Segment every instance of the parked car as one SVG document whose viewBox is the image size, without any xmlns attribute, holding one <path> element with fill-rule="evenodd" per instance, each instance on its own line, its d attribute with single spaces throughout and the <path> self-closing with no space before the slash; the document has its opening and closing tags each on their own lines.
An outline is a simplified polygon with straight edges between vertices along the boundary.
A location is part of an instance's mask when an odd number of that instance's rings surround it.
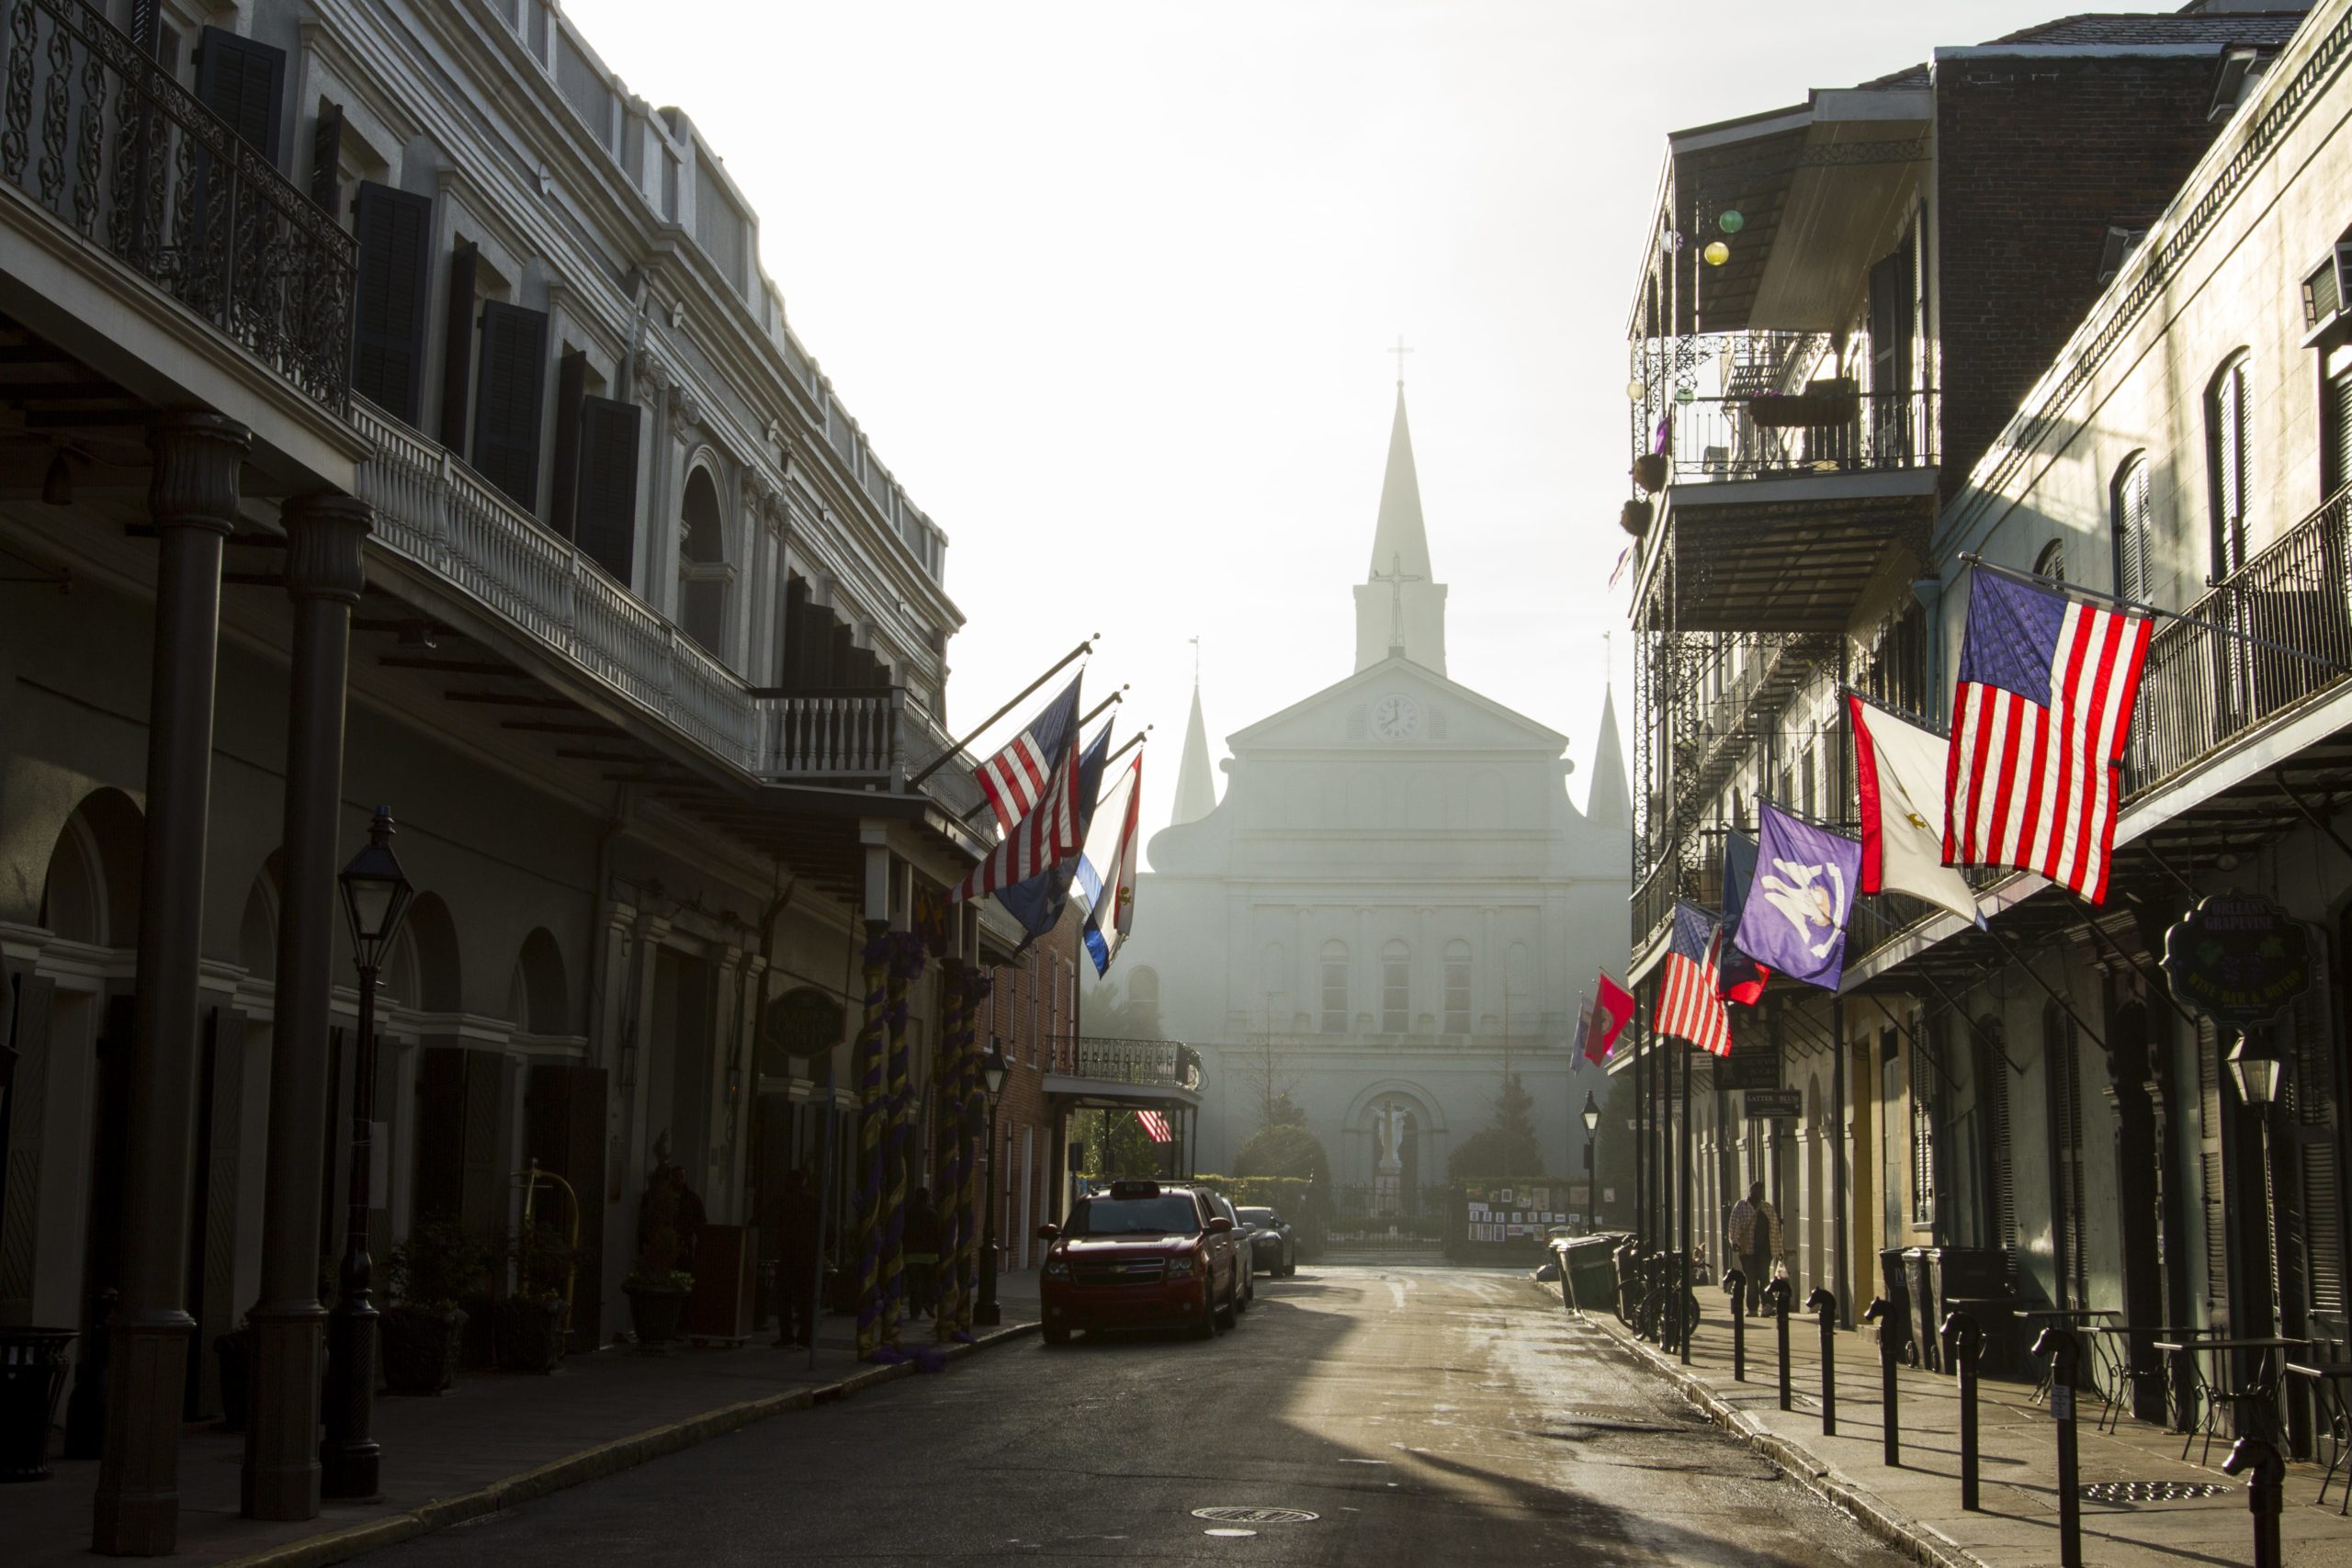
<svg viewBox="0 0 2352 1568">
<path fill-rule="evenodd" d="M 1097 1329 L 1174 1325 L 1203 1340 L 1237 1323 L 1246 1270 L 1229 1214 L 1213 1206 L 1211 1193 L 1190 1185 L 1118 1179 L 1107 1192 L 1079 1200 L 1064 1225 L 1042 1224 L 1036 1234 L 1049 1244 L 1041 1272 L 1042 1334 L 1046 1345 L 1065 1345 L 1074 1332 Z"/>
<path fill-rule="evenodd" d="M 1254 1267 L 1277 1277 L 1293 1277 L 1296 1270 L 1296 1241 L 1295 1230 L 1271 1208 L 1252 1206 L 1238 1210 L 1239 1217 L 1248 1233 L 1248 1239 Z"/>
<path fill-rule="evenodd" d="M 1230 1235 L 1235 1245 L 1235 1253 L 1240 1283 L 1237 1312 L 1246 1312 L 1254 1303 L 1254 1281 L 1256 1271 L 1249 1234 L 1250 1226 L 1240 1216 L 1238 1211 L 1224 1194 L 1214 1190 L 1204 1190 L 1205 1196 L 1210 1200 L 1212 1214 L 1221 1214 L 1233 1224 Z"/>
</svg>

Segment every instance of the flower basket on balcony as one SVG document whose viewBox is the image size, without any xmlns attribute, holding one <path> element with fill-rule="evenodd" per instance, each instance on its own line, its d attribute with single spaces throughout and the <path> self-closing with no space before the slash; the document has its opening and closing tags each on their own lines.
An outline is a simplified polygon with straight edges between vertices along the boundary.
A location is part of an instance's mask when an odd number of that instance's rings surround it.
<svg viewBox="0 0 2352 1568">
<path fill-rule="evenodd" d="M 1632 473 L 1635 484 L 1645 492 L 1655 494 L 1665 487 L 1668 473 L 1668 457 L 1662 453 L 1650 453 L 1637 457 L 1633 465 Z"/>
<path fill-rule="evenodd" d="M 1637 498 L 1626 501 L 1622 507 L 1620 522 L 1623 531 L 1636 538 L 1644 536 L 1651 524 L 1653 513 L 1653 504 L 1649 500 Z"/>
<path fill-rule="evenodd" d="M 1799 394 L 1762 394 L 1748 400 L 1748 413 L 1757 425 L 1766 428 L 1803 428 L 1841 424 L 1852 422 L 1859 414 L 1859 394 L 1849 385 L 1833 384 L 1811 388 Z"/>
</svg>

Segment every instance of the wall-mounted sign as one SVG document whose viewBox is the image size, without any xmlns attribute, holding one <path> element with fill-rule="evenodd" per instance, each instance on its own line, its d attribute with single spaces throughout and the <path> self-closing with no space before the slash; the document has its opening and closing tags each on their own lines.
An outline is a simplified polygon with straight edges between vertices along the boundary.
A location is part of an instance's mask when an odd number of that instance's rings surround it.
<svg viewBox="0 0 2352 1568">
<path fill-rule="evenodd" d="M 2235 894 L 2210 896 L 2165 932 L 2163 964 L 2175 998 L 2228 1032 L 2268 1023 L 2312 986 L 2313 962 L 2307 931 L 2278 906 L 2260 897 Z"/>
<path fill-rule="evenodd" d="M 758 1051 L 760 1074 L 768 1077 L 786 1077 L 792 1072 L 791 1058 L 819 1055 L 843 1042 L 845 1011 L 838 1000 L 821 990 L 805 987 L 786 991 L 767 1000 L 761 1021 Z"/>
<path fill-rule="evenodd" d="M 1741 1090 L 1768 1090 L 1781 1088 L 1781 1066 L 1779 1053 L 1769 1040 L 1745 1040 L 1737 1042 L 1730 1055 L 1714 1062 L 1715 1084 L 1721 1089 Z"/>
<path fill-rule="evenodd" d="M 1797 1089 L 1748 1090 L 1743 1094 L 1743 1111 L 1746 1118 L 1752 1120 L 1771 1119 L 1775 1120 L 1798 1118 L 1802 1112 L 1802 1092 Z"/>
</svg>

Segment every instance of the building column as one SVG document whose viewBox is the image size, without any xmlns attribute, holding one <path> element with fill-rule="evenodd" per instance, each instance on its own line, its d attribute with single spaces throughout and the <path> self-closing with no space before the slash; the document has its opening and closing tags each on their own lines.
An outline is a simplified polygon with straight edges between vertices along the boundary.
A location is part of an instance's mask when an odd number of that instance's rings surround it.
<svg viewBox="0 0 2352 1568">
<path fill-rule="evenodd" d="M 150 428 L 150 511 L 158 538 L 134 1042 L 128 1113 L 120 1301 L 110 1320 L 105 1440 L 94 1506 L 94 1551 L 119 1555 L 168 1555 L 176 1543 L 177 1450 L 187 1359 L 195 1326 L 184 1305 L 194 1093 L 198 1055 L 198 995 L 223 545 L 238 513 L 240 468 L 251 438 L 246 428 L 217 413 L 164 414 Z"/>
<path fill-rule="evenodd" d="M 320 1513 L 321 1474 L 318 1447 L 320 1337 L 326 1314 L 318 1299 L 318 1248 L 322 1195 L 321 1128 L 326 1124 L 329 1022 L 345 735 L 350 612 L 365 587 L 363 547 L 371 518 L 366 502 L 328 494 L 290 501 L 281 513 L 288 539 L 285 585 L 293 611 L 283 840 L 284 878 L 279 922 L 259 1300 L 248 1314 L 254 1325 L 254 1371 L 241 1478 L 241 1509 L 249 1518 L 311 1519 Z"/>
</svg>

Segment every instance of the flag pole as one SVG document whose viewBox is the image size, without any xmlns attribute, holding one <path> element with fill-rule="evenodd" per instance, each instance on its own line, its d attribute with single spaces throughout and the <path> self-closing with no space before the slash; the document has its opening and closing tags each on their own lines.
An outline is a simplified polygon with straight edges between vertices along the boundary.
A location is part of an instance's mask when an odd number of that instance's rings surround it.
<svg viewBox="0 0 2352 1568">
<path fill-rule="evenodd" d="M 1840 682 L 1838 689 L 1841 694 L 1857 698 L 1869 705 L 1924 730 L 1939 739 L 1949 739 L 1948 728 L 1940 727 L 1934 721 L 1915 711 L 1889 702 L 1849 682 Z"/>
<path fill-rule="evenodd" d="M 1962 552 L 1956 558 L 1968 566 L 2024 585 L 2052 588 L 2097 599 L 2124 610 L 2148 615 L 2161 616 L 2295 659 L 2340 674 L 2352 675 L 2352 665 L 2259 636 L 2178 612 L 2077 584 L 2066 582 L 1987 561 L 1974 552 Z"/>
<path fill-rule="evenodd" d="M 1132 737 L 1106 756 L 1104 762 L 1105 768 L 1126 752 L 1145 743 L 1153 726 L 1147 725 L 1144 729 Z"/>
<path fill-rule="evenodd" d="M 1069 651 L 961 739 L 957 740 L 908 780 L 907 788 L 913 789 L 957 755 L 974 740 L 1074 660 L 1091 652 L 1092 642 L 1102 635 L 1096 632 Z"/>
</svg>

